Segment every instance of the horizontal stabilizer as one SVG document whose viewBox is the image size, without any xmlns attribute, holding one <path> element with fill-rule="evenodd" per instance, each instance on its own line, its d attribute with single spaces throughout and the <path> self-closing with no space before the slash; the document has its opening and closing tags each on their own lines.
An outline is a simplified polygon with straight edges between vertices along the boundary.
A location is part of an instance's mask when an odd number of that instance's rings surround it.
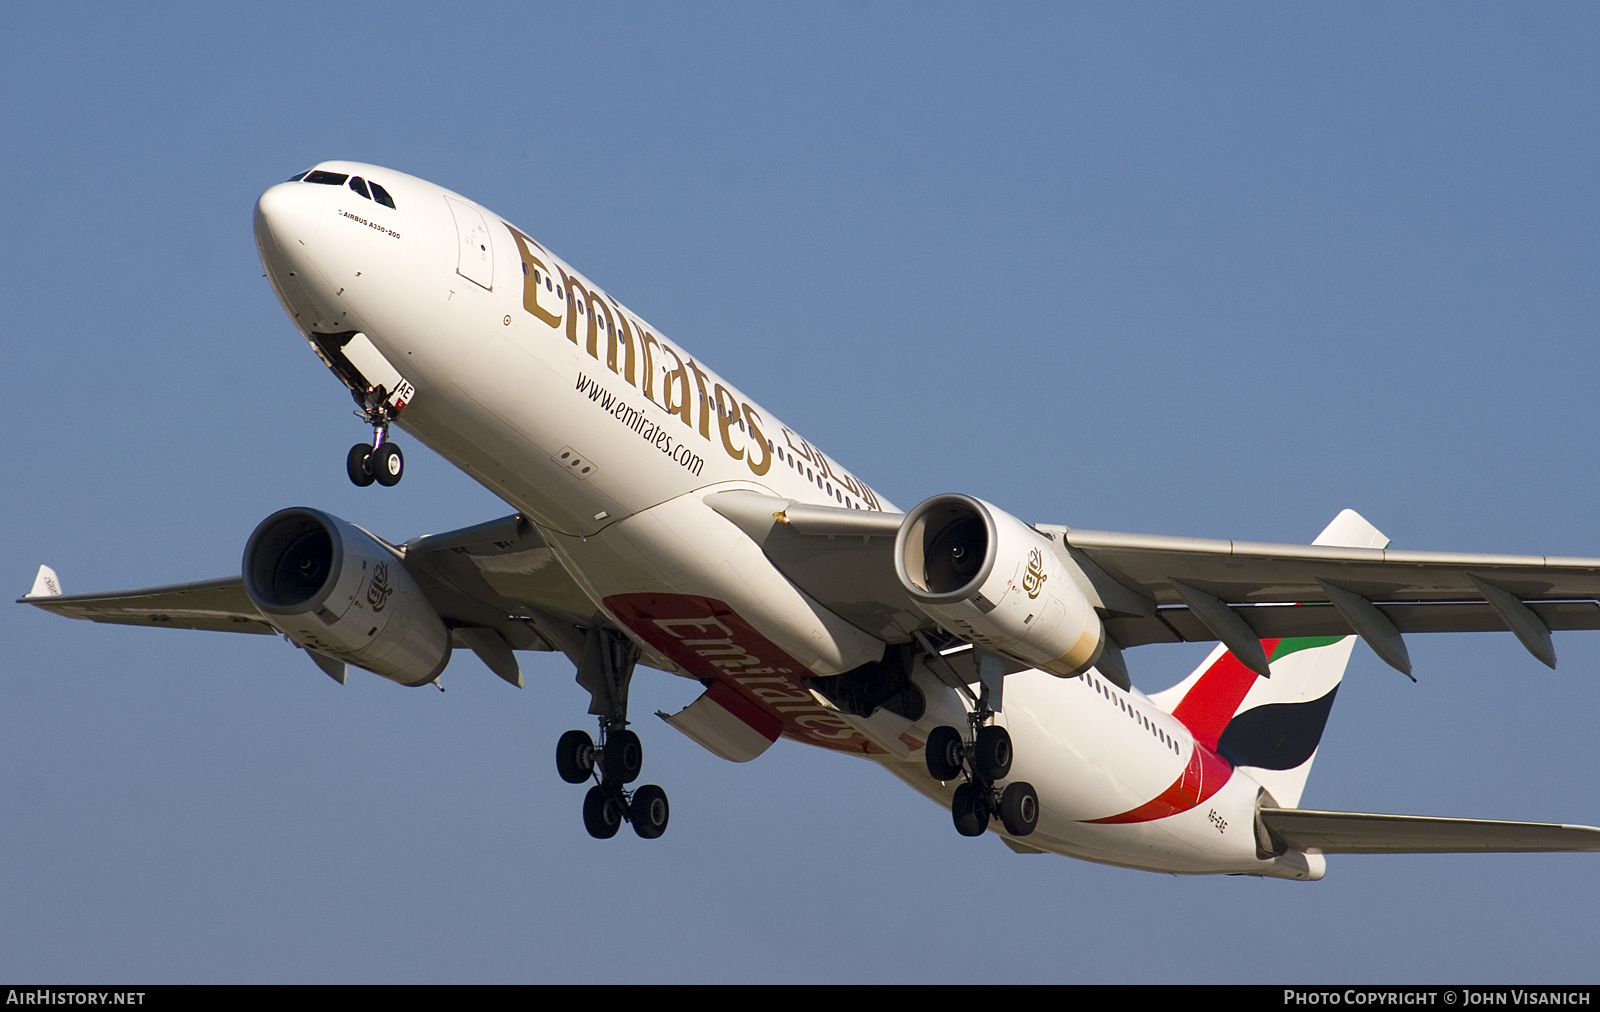
<svg viewBox="0 0 1600 1012">
<path fill-rule="evenodd" d="M 1259 810 L 1260 822 L 1275 843 L 1294 850 L 1314 849 L 1326 853 L 1381 853 L 1600 852 L 1600 828 L 1570 825 L 1272 808 Z"/>
</svg>

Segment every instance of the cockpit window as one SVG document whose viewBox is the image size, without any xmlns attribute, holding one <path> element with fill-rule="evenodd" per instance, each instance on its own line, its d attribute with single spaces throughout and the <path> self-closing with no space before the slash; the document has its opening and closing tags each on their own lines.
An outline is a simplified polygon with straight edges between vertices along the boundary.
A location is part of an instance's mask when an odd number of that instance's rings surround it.
<svg viewBox="0 0 1600 1012">
<path fill-rule="evenodd" d="M 303 171 L 290 177 L 286 182 L 294 182 L 301 181 L 304 176 L 307 175 L 307 171 Z"/>
<path fill-rule="evenodd" d="M 330 185 L 343 185 L 348 178 L 348 174 L 335 173 L 322 170 L 314 170 L 303 176 L 303 182 Z"/>
<path fill-rule="evenodd" d="M 387 191 L 378 183 L 372 181 L 371 186 L 372 198 L 378 203 L 391 208 L 395 208 L 395 204 L 393 199 Z"/>
<path fill-rule="evenodd" d="M 364 198 L 371 199 L 365 181 L 359 176 L 350 178 L 349 187 Z"/>
</svg>

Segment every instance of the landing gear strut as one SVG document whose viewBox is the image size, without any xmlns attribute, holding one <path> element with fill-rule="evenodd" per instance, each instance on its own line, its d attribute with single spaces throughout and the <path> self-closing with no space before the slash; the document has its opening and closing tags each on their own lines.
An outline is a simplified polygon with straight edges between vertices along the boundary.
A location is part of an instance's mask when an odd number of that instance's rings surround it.
<svg viewBox="0 0 1600 1012">
<path fill-rule="evenodd" d="M 941 726 L 932 729 L 925 746 L 925 759 L 929 775 L 942 782 L 961 780 L 955 791 L 952 803 L 952 818 L 958 832 L 965 836 L 980 836 L 985 832 L 992 817 L 998 816 L 1009 835 L 1020 837 L 1029 835 L 1037 825 L 1039 808 L 1037 796 L 1032 784 L 1016 780 L 1000 791 L 994 783 L 1009 776 L 1013 756 L 1012 742 L 1006 728 L 988 723 L 994 713 L 981 701 L 969 715 L 969 734 L 965 737 L 955 727 Z"/>
<path fill-rule="evenodd" d="M 351 481 L 360 488 L 376 482 L 387 487 L 397 485 L 403 476 L 404 464 L 403 455 L 398 445 L 388 441 L 388 430 L 395 413 L 386 402 L 386 391 L 380 386 L 368 392 L 358 415 L 373 427 L 373 438 L 370 444 L 360 443 L 353 445 L 347 455 L 347 473 Z"/>
<path fill-rule="evenodd" d="M 630 822 L 639 837 L 652 840 L 664 834 L 671 814 L 666 793 L 660 786 L 646 784 L 630 791 L 625 785 L 637 781 L 643 766 L 642 744 L 637 734 L 627 728 L 627 692 L 639 652 L 632 642 L 614 630 L 593 627 L 587 631 L 577 677 L 579 684 L 591 691 L 591 713 L 599 717 L 600 745 L 581 729 L 564 732 L 556 747 L 557 772 L 565 782 L 576 784 L 593 781 L 582 806 L 585 829 L 595 838 L 606 839 L 616 835 L 624 822 Z"/>
</svg>

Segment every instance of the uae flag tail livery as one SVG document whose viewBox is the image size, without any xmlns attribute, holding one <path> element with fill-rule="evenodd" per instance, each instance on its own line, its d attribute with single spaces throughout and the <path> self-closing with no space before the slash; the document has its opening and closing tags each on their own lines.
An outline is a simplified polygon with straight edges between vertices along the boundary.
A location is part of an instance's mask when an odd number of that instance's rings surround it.
<svg viewBox="0 0 1600 1012">
<path fill-rule="evenodd" d="M 1351 636 L 1294 637 L 1260 641 L 1270 664 L 1271 678 L 1260 677 L 1220 643 L 1186 679 L 1171 688 L 1151 696 L 1151 701 L 1170 713 L 1189 729 L 1196 741 L 1265 787 L 1276 804 L 1291 808 L 1298 805 L 1340 683 L 1357 639 Z M 1312 543 L 1317 546 L 1385 549 L 1389 540 L 1354 510 L 1343 510 Z"/>
</svg>

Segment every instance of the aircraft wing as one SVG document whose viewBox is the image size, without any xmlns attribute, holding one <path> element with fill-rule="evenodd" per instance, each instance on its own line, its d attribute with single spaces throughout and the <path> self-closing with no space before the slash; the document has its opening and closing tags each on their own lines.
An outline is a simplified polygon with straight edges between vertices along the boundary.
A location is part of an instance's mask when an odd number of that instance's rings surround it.
<svg viewBox="0 0 1600 1012">
<path fill-rule="evenodd" d="M 1090 578 L 1098 586 L 1111 585 L 1116 602 L 1108 627 L 1121 645 L 1215 639 L 1196 603 L 1207 595 L 1226 604 L 1261 638 L 1359 633 L 1349 613 L 1369 605 L 1399 632 L 1531 631 L 1533 617 L 1545 629 L 1600 629 L 1600 559 L 1405 551 L 1167 537 L 1040 526 L 1041 532 L 1058 533 L 1070 555 L 1102 571 Z"/>
<path fill-rule="evenodd" d="M 246 594 L 240 576 L 107 594 L 55 595 L 30 595 L 18 601 L 71 618 L 118 624 L 265 634 L 272 634 L 277 631 L 264 619 Z"/>
<path fill-rule="evenodd" d="M 594 614 L 594 606 L 557 561 L 536 530 L 518 515 L 455 531 L 413 539 L 396 550 L 435 608 L 461 638 L 463 630 L 497 629 L 513 649 L 581 649 L 581 632 L 573 643 L 574 627 Z M 32 592 L 18 601 L 67 617 L 109 623 L 185 629 L 271 634 L 276 632 L 249 599 L 240 576 L 111 593 L 63 595 L 54 573 L 44 566 Z"/>
<path fill-rule="evenodd" d="M 566 571 L 534 527 L 518 513 L 501 519 L 450 532 L 413 539 L 402 546 L 406 565 L 449 625 L 497 628 L 514 649 L 560 650 L 575 658 L 582 650 L 583 635 L 578 626 L 594 624 L 596 606 Z"/>
<path fill-rule="evenodd" d="M 1551 630 L 1600 629 L 1600 558 L 1496 555 L 1245 542 L 1107 532 L 1040 524 L 1034 526 L 1068 567 L 1119 647 L 1190 641 L 1222 641 L 1248 665 L 1263 639 L 1359 634 L 1388 662 L 1409 675 L 1409 660 L 1400 635 L 1415 632 L 1511 631 L 1539 660 L 1554 667 Z M 932 628 L 894 576 L 893 545 L 903 515 L 799 504 L 750 492 L 720 492 L 706 497 L 711 507 L 750 534 L 779 569 L 815 599 L 863 629 L 892 642 L 905 642 L 918 629 Z"/>
<path fill-rule="evenodd" d="M 1600 850 L 1600 829 L 1586 826 L 1269 808 L 1261 808 L 1258 818 L 1275 844 L 1294 849 L 1313 849 L 1326 853 L 1591 852 Z"/>
</svg>

